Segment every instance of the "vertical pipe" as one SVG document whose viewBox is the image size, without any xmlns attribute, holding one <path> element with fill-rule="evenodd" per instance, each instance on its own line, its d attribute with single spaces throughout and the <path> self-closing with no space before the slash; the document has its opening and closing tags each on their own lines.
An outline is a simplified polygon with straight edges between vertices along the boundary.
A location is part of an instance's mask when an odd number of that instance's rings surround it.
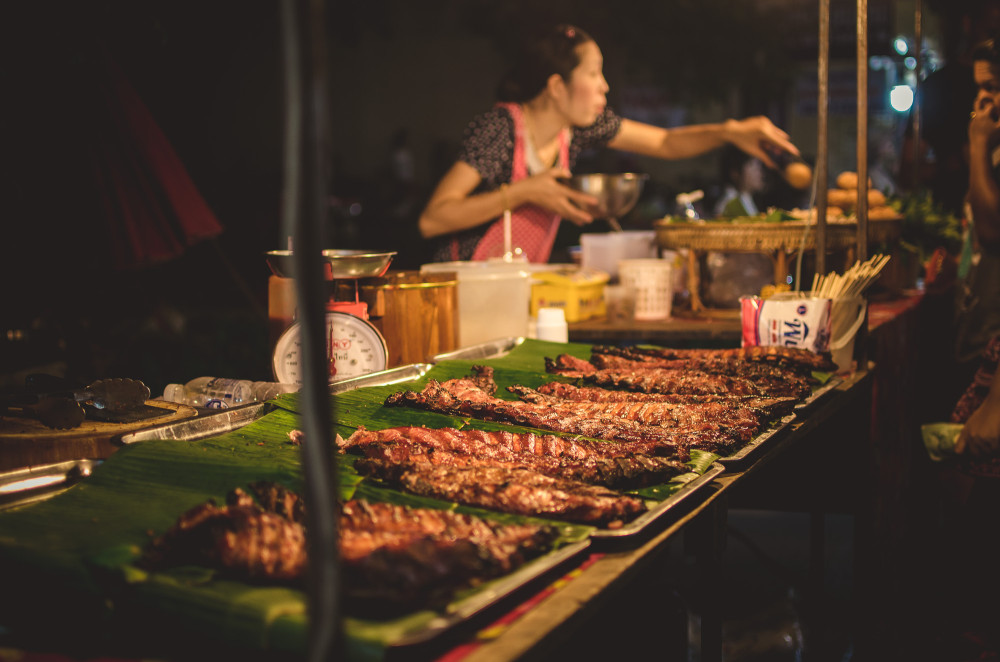
<svg viewBox="0 0 1000 662">
<path fill-rule="evenodd" d="M 285 146 L 285 183 L 282 224 L 294 239 L 295 281 L 303 362 L 303 380 L 300 396 L 303 406 L 301 428 L 304 432 L 301 459 L 307 520 L 309 642 L 307 659 L 316 662 L 339 659 L 342 645 L 339 597 L 339 551 L 337 525 L 336 459 L 331 450 L 331 426 L 326 341 L 326 287 L 321 250 L 326 244 L 324 233 L 327 206 L 328 102 L 327 97 L 324 0 L 283 0 L 280 6 L 285 56 L 286 95 Z"/>
<path fill-rule="evenodd" d="M 868 209 L 867 196 L 868 166 L 867 162 L 868 148 L 868 0 L 857 0 L 857 173 L 858 177 L 857 218 L 857 260 L 864 262 L 868 257 Z"/>
<path fill-rule="evenodd" d="M 822 275 L 826 275 L 826 226 L 828 177 L 828 119 L 829 97 L 829 46 L 830 0 L 820 0 L 819 18 L 818 67 L 817 134 L 816 191 L 816 272 Z"/>
</svg>

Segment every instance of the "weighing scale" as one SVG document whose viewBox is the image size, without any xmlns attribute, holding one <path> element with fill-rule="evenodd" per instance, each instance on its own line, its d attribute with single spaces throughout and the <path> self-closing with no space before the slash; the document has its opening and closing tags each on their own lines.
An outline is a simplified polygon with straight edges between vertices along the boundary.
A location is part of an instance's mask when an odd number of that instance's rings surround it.
<svg viewBox="0 0 1000 662">
<path fill-rule="evenodd" d="M 388 363 L 388 351 L 385 339 L 379 331 L 369 320 L 367 303 L 360 300 L 358 279 L 363 278 L 380 277 L 385 274 L 396 252 L 379 253 L 356 250 L 323 250 L 322 254 L 325 264 L 326 278 L 330 283 L 330 292 L 327 304 L 326 329 L 329 383 L 385 370 Z M 276 381 L 283 383 L 302 383 L 303 371 L 299 323 L 295 320 L 279 336 L 272 352 L 272 367 Z M 279 250 L 266 252 L 268 265 L 275 277 L 286 279 L 294 279 L 294 259 L 292 250 Z M 354 296 L 352 301 L 337 300 L 338 281 L 353 281 Z"/>
</svg>

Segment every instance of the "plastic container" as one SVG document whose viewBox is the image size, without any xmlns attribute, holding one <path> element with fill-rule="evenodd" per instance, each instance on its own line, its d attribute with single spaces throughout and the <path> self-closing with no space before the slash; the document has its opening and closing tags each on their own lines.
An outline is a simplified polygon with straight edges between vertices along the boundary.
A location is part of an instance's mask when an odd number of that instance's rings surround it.
<svg viewBox="0 0 1000 662">
<path fill-rule="evenodd" d="M 565 343 L 568 342 L 568 327 L 563 308 L 540 308 L 537 313 L 536 336 L 537 340 L 542 340 Z"/>
<path fill-rule="evenodd" d="M 673 294 L 672 267 L 670 261 L 659 259 L 628 259 L 620 261 L 619 266 L 622 284 L 633 301 L 634 308 L 633 319 L 640 321 L 647 321 L 668 319 L 671 313 Z"/>
<path fill-rule="evenodd" d="M 271 399 L 282 393 L 297 391 L 299 384 L 280 384 L 282 383 L 219 378 L 206 376 L 194 379 L 184 384 L 168 384 L 165 388 L 163 396 L 164 400 L 206 408 L 222 409 L 249 403 Z"/>
<path fill-rule="evenodd" d="M 383 277 L 361 281 L 361 295 L 368 304 L 369 319 L 383 335 L 387 343 L 389 368 L 415 363 L 425 362 L 435 355 L 458 349 L 458 309 L 457 276 L 455 272 L 422 273 L 417 271 L 388 271 Z"/>
<path fill-rule="evenodd" d="M 604 296 L 604 288 L 609 279 L 608 275 L 599 271 L 567 268 L 553 271 L 535 271 L 532 275 L 530 315 L 537 317 L 541 308 L 562 308 L 567 322 L 576 322 L 596 317 L 603 317 L 606 312 Z"/>
<path fill-rule="evenodd" d="M 853 358 L 856 335 L 866 317 L 867 302 L 863 297 L 858 296 L 847 298 L 836 298 L 832 300 L 831 315 L 831 329 L 829 349 L 831 353 L 831 358 L 838 368 L 838 372 L 851 371 Z"/>
<path fill-rule="evenodd" d="M 619 261 L 626 259 L 656 258 L 657 254 L 656 232 L 643 230 L 606 233 L 585 233 L 580 236 L 582 254 L 581 263 L 583 268 L 601 271 L 608 274 L 612 281 L 619 277 Z"/>
<path fill-rule="evenodd" d="M 453 272 L 457 275 L 458 313 L 458 343 L 461 348 L 509 337 L 526 337 L 528 333 L 529 310 L 531 295 L 531 274 L 528 264 L 466 261 L 424 264 L 420 272 Z"/>
</svg>

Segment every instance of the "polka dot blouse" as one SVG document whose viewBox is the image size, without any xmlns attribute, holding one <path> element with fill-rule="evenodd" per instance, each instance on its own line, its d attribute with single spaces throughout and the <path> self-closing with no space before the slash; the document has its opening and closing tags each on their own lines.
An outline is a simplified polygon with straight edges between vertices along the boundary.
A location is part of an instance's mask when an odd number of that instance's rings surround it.
<svg viewBox="0 0 1000 662">
<path fill-rule="evenodd" d="M 498 189 L 501 183 L 509 183 L 512 175 L 514 140 L 514 122 L 507 110 L 501 107 L 496 107 L 475 117 L 466 128 L 458 159 L 472 166 L 483 179 L 471 195 Z M 571 171 L 583 151 L 604 146 L 616 136 L 621 126 L 621 118 L 607 107 L 593 125 L 582 128 L 573 127 L 569 151 L 569 163 Z M 458 239 L 458 260 L 470 260 L 476 246 L 494 219 L 473 228 L 440 237 L 434 251 L 433 260 L 438 261 L 449 261 L 456 258 L 452 250 L 452 239 Z"/>
</svg>

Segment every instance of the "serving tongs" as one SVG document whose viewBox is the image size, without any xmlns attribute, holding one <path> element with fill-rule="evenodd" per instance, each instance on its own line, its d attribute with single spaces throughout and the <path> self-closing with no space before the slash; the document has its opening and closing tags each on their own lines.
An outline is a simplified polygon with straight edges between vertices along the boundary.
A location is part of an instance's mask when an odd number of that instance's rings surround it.
<svg viewBox="0 0 1000 662">
<path fill-rule="evenodd" d="M 86 386 L 62 378 L 41 374 L 33 374 L 26 377 L 24 388 L 0 392 L 0 412 L 5 415 L 28 416 L 38 419 L 44 426 L 55 429 L 70 429 L 80 426 L 90 413 L 91 419 L 107 421 L 138 420 L 152 416 L 142 413 L 150 396 L 150 389 L 139 380 L 119 378 L 97 380 Z M 162 412 L 156 408 L 152 408 L 157 416 L 168 412 Z"/>
</svg>

